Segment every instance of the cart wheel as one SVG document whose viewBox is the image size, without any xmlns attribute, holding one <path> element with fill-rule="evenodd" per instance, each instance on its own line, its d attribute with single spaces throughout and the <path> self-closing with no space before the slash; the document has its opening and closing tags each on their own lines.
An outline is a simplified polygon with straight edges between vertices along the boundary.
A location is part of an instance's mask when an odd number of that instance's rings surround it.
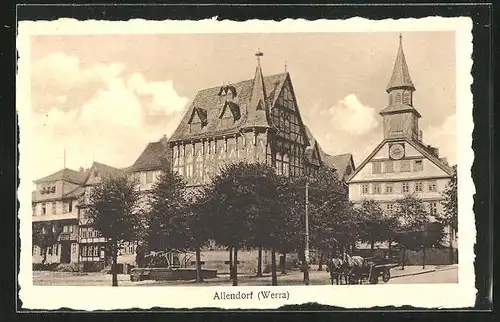
<svg viewBox="0 0 500 322">
<path fill-rule="evenodd" d="M 386 283 L 389 281 L 391 276 L 390 277 L 390 272 L 389 270 L 385 270 L 382 276 L 383 281 Z"/>
</svg>

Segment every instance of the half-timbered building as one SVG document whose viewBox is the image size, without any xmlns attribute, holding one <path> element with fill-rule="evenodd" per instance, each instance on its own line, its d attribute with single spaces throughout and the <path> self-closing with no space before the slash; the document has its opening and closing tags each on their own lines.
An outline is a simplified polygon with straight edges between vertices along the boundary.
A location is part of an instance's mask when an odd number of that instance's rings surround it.
<svg viewBox="0 0 500 322">
<path fill-rule="evenodd" d="M 210 178 L 217 173 L 222 165 L 236 161 L 261 162 L 275 167 L 278 173 L 291 176 L 297 176 L 315 171 L 322 163 L 319 145 L 308 134 L 302 118 L 290 74 L 286 72 L 264 77 L 260 63 L 261 52 L 256 53 L 258 63 L 253 78 L 243 81 L 201 90 L 197 94 L 169 141 L 172 152 L 172 162 L 173 170 L 184 176 L 189 186 L 198 186 L 209 182 Z"/>
</svg>

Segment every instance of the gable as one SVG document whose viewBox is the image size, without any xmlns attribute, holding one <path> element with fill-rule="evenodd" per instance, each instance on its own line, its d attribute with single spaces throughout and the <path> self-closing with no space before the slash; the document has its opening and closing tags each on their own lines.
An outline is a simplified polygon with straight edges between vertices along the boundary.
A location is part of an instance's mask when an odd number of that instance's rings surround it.
<svg viewBox="0 0 500 322">
<path fill-rule="evenodd" d="M 307 130 L 302 120 L 291 84 L 290 78 L 288 76 L 279 91 L 279 95 L 275 97 L 275 101 L 270 110 L 270 122 L 279 130 L 278 135 L 285 138 L 293 141 L 302 145 L 314 144 L 309 142 Z"/>
<path fill-rule="evenodd" d="M 434 157 L 417 148 L 407 140 L 399 141 L 382 141 L 380 145 L 376 147 L 367 159 L 360 165 L 349 179 L 348 182 L 359 182 L 375 180 L 408 180 L 428 177 L 437 178 L 449 178 L 450 174 L 447 168 L 443 165 Z M 403 144 L 404 148 L 404 156 L 398 160 L 391 159 L 390 154 L 390 146 L 395 143 Z"/>
</svg>

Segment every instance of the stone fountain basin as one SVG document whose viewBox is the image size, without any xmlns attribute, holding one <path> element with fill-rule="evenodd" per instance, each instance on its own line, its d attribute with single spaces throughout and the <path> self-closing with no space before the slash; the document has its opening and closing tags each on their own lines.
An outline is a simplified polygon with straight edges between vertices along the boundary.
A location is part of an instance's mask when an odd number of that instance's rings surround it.
<svg viewBox="0 0 500 322">
<path fill-rule="evenodd" d="M 153 280 L 157 281 L 168 280 L 192 280 L 196 279 L 196 268 L 165 267 L 155 267 L 153 268 L 135 268 L 131 269 L 130 279 L 134 282 L 145 280 Z M 202 269 L 201 274 L 203 279 L 209 279 L 217 277 L 217 269 Z"/>
</svg>

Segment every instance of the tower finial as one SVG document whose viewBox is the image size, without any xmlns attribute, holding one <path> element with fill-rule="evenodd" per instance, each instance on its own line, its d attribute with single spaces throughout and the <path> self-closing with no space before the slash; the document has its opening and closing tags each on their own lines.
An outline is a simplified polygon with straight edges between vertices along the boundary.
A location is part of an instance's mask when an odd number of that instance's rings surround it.
<svg viewBox="0 0 500 322">
<path fill-rule="evenodd" d="M 285 69 L 285 72 L 287 72 L 287 64 L 286 60 L 284 65 Z"/>
<path fill-rule="evenodd" d="M 400 32 L 399 35 L 400 46 L 402 46 L 402 35 Z"/>
<path fill-rule="evenodd" d="M 260 50 L 260 48 L 259 46 L 257 53 L 256 51 L 255 55 L 257 58 L 258 65 L 260 66 L 260 57 L 264 55 Z"/>
</svg>

